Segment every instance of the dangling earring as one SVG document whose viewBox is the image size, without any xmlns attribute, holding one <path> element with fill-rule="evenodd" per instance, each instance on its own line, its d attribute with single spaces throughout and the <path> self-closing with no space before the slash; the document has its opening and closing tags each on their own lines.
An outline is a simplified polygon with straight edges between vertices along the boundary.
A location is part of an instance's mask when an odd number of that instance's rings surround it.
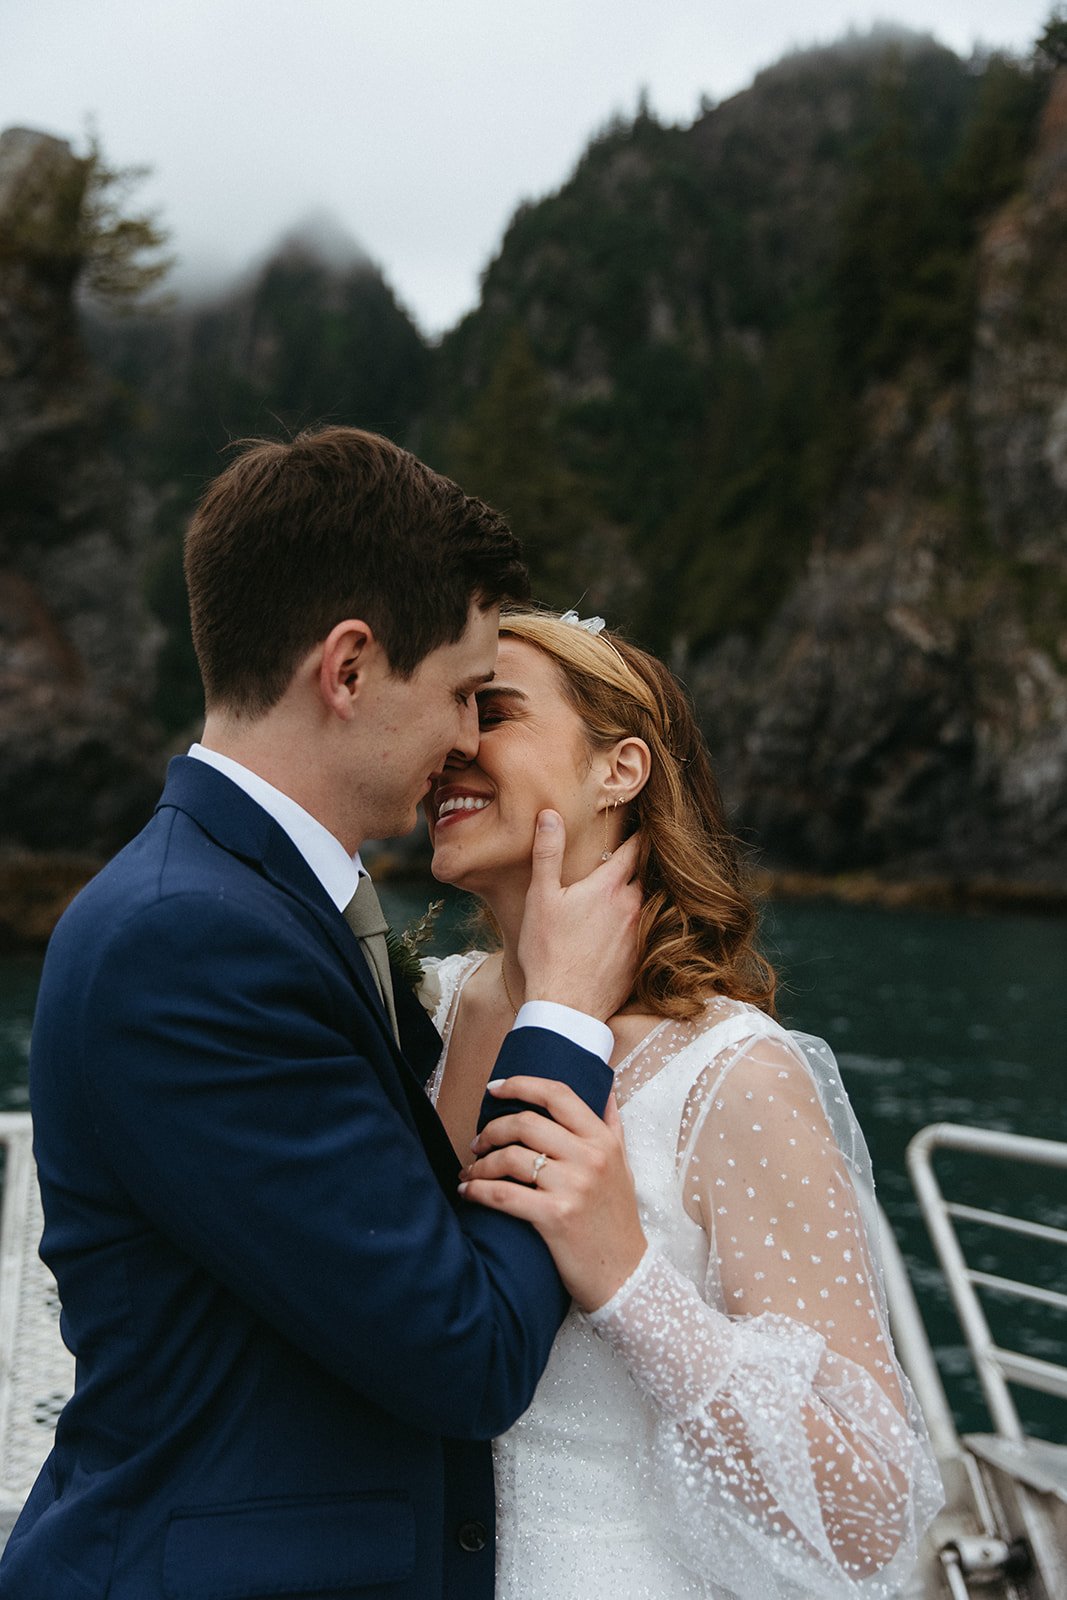
<svg viewBox="0 0 1067 1600">
<path fill-rule="evenodd" d="M 604 863 L 612 857 L 613 851 L 609 847 L 609 814 L 614 813 L 621 802 L 616 798 L 610 804 L 605 806 L 603 813 L 604 825 L 604 847 L 600 859 Z"/>
</svg>

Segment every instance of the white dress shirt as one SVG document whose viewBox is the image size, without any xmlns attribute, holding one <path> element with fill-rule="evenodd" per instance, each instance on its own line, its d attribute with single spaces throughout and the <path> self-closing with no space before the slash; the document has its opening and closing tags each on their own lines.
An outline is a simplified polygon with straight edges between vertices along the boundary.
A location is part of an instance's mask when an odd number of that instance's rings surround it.
<svg viewBox="0 0 1067 1600">
<path fill-rule="evenodd" d="M 194 742 L 187 754 L 221 772 L 267 812 L 287 835 L 341 913 L 354 895 L 360 874 L 365 872 L 358 852 L 352 856 L 334 835 L 293 799 L 232 758 Z M 615 1041 L 610 1029 L 597 1018 L 552 1001 L 526 1001 L 520 1009 L 512 1027 L 538 1026 L 558 1033 L 609 1062 Z"/>
</svg>

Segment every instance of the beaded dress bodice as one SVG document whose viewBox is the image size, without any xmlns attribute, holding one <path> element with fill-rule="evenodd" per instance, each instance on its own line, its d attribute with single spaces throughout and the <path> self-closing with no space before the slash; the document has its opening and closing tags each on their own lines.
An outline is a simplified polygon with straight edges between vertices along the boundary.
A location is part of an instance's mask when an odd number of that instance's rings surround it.
<svg viewBox="0 0 1067 1600">
<path fill-rule="evenodd" d="M 570 1310 L 529 1410 L 493 1447 L 497 1482 L 497 1600 L 794 1600 L 801 1596 L 880 1600 L 896 1593 L 914 1559 L 917 1539 L 940 1503 L 940 1482 L 924 1427 L 890 1347 L 879 1271 L 868 1243 L 877 1230 L 868 1156 L 830 1052 L 823 1042 L 791 1034 L 751 1006 L 715 997 L 696 1021 L 659 1023 L 616 1069 L 616 1091 L 648 1249 L 635 1273 L 607 1305 L 590 1315 Z M 436 1020 L 445 1045 L 431 1095 L 440 1087 L 461 988 L 482 957 L 470 953 L 439 963 Z"/>
</svg>

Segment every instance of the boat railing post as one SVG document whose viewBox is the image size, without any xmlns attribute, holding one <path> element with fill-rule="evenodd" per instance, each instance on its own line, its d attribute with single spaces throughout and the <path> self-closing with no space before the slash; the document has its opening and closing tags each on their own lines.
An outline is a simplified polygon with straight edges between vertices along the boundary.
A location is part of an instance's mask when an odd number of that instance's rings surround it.
<svg viewBox="0 0 1067 1600">
<path fill-rule="evenodd" d="M 1005 1377 L 1006 1366 L 1016 1381 L 1041 1380 L 1040 1363 L 998 1350 L 974 1286 L 982 1277 L 969 1269 L 953 1225 L 952 1208 L 946 1201 L 933 1170 L 933 1152 L 943 1148 L 1067 1168 L 1067 1144 L 939 1122 L 922 1129 L 910 1142 L 907 1153 L 908 1169 L 979 1377 L 995 1428 L 1004 1437 L 1021 1442 L 1024 1432 Z M 1005 1282 L 1004 1287 L 1025 1293 L 1025 1287 Z M 1056 1377 L 1050 1366 L 1046 1379 Z M 1041 1229 L 1042 1233 L 1051 1235 L 1057 1230 Z"/>
</svg>

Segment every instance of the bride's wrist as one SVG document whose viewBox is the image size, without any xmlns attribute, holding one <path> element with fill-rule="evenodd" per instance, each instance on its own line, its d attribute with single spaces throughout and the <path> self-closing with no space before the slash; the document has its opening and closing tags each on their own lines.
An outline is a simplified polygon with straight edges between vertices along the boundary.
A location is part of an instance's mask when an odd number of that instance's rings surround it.
<svg viewBox="0 0 1067 1600">
<path fill-rule="evenodd" d="M 647 1273 L 653 1253 L 643 1233 L 626 1255 L 610 1265 L 606 1264 L 607 1269 L 595 1286 L 590 1286 L 593 1292 L 580 1298 L 576 1296 L 576 1302 L 595 1327 L 619 1311 Z"/>
</svg>

